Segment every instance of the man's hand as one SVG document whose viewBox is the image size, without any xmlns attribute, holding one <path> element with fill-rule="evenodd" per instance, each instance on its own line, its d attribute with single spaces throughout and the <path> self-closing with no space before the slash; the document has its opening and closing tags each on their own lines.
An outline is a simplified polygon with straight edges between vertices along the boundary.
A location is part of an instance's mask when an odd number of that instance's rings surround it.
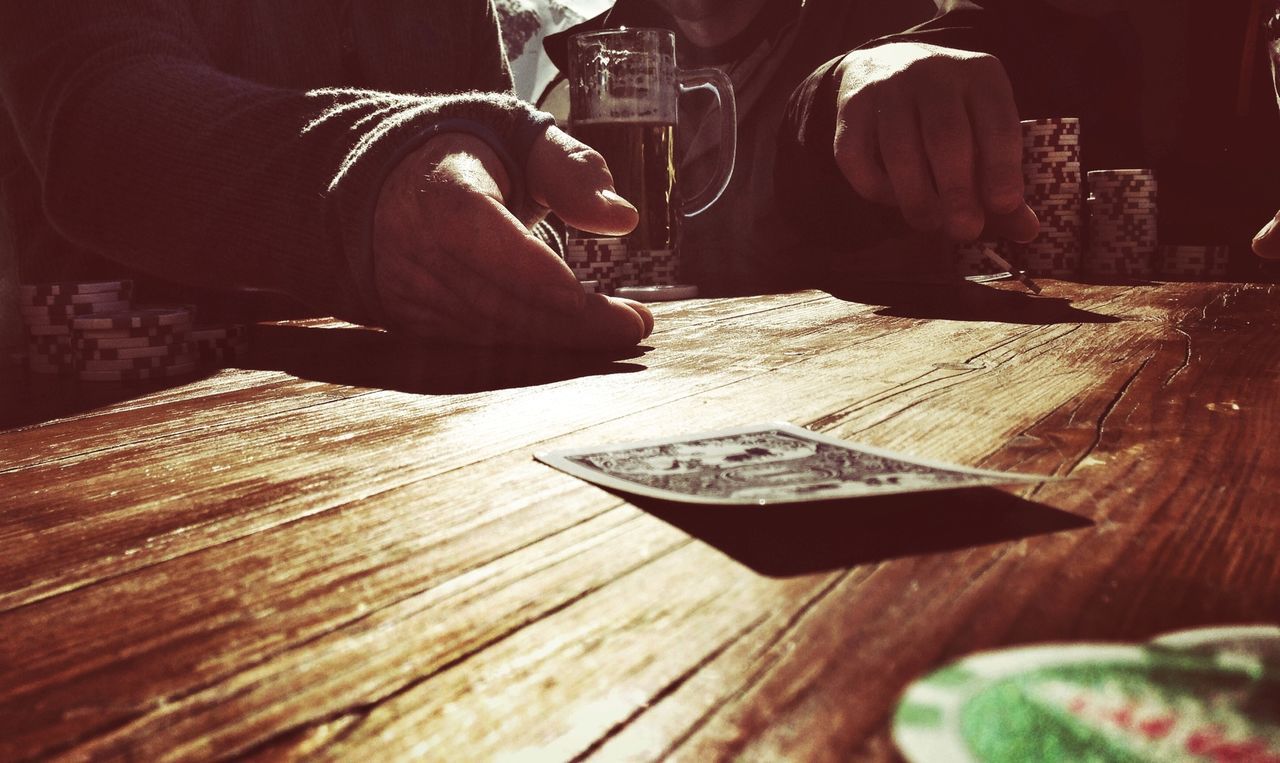
<svg viewBox="0 0 1280 763">
<path fill-rule="evenodd" d="M 836 162 L 854 190 L 868 200 L 897 206 L 913 229 L 941 232 L 957 241 L 973 240 L 984 233 L 1024 242 L 1035 238 L 1040 225 L 1024 199 L 1021 128 L 1010 84 L 1000 61 L 987 55 L 916 43 L 893 43 L 848 54 L 841 63 L 834 148 Z"/>
<path fill-rule="evenodd" d="M 1276 216 L 1254 236 L 1252 244 L 1254 252 L 1260 257 L 1268 259 L 1280 259 L 1280 211 Z"/>
<path fill-rule="evenodd" d="M 654 320 L 647 308 L 635 302 L 585 294 L 569 267 L 502 204 L 509 192 L 509 181 L 499 159 L 483 141 L 467 134 L 451 133 L 434 137 L 399 163 L 382 186 L 374 217 L 373 249 L 376 287 L 391 325 L 426 339 L 484 345 L 517 344 L 594 349 L 626 348 L 637 343 L 651 332 Z M 527 164 L 527 191 L 533 200 L 580 229 L 607 235 L 626 235 L 638 222 L 637 210 L 613 192 L 612 178 L 601 156 L 553 126 L 535 144 Z"/>
</svg>

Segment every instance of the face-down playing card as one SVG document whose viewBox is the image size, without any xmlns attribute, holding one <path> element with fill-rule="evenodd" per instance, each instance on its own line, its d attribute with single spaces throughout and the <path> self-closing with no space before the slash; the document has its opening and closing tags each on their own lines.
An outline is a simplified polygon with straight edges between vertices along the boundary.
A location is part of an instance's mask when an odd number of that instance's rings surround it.
<svg viewBox="0 0 1280 763">
<path fill-rule="evenodd" d="M 776 422 L 659 440 L 537 453 L 535 457 L 544 463 L 600 486 L 643 496 L 680 502 L 720 505 L 763 505 L 1007 484 L 1031 484 L 1056 479 L 1047 476 L 988 471 L 918 459 L 875 448 L 851 444 L 786 423 Z"/>
</svg>

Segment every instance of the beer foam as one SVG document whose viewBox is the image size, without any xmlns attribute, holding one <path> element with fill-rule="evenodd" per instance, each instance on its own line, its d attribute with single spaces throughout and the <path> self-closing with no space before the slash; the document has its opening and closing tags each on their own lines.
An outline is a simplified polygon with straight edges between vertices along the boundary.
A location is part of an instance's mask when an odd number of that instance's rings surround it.
<svg viewBox="0 0 1280 763">
<path fill-rule="evenodd" d="M 592 104 L 589 116 L 573 119 L 574 123 L 583 124 L 609 123 L 614 124 L 676 124 L 677 116 L 672 108 L 662 108 L 663 104 L 657 104 L 637 99 L 627 98 L 623 99 L 605 98 Z"/>
<path fill-rule="evenodd" d="M 675 123 L 677 115 L 677 82 L 673 60 L 662 58 L 655 61 L 651 56 L 624 51 L 609 50 L 600 45 L 577 67 L 573 67 L 574 88 L 571 97 L 574 121 L 580 123 L 600 122 L 621 123 Z"/>
</svg>

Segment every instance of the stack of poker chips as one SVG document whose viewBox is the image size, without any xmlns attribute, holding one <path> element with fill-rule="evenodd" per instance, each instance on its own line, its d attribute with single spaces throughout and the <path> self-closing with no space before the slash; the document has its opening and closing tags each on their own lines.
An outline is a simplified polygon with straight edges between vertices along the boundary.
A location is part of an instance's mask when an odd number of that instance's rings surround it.
<svg viewBox="0 0 1280 763">
<path fill-rule="evenodd" d="M 194 371 L 197 365 L 208 368 L 223 367 L 243 358 L 248 351 L 248 333 L 245 325 L 211 325 L 193 328 L 194 305 L 136 306 L 132 303 L 133 283 L 128 280 L 114 281 L 23 284 L 19 287 L 28 342 L 28 362 L 32 373 L 74 376 L 82 381 L 138 381 L 178 376 Z"/>
<path fill-rule="evenodd" d="M 1155 267 L 1161 277 L 1182 280 L 1220 280 L 1226 278 L 1228 274 L 1229 255 L 1230 247 L 1225 245 L 1162 245 L 1156 250 Z"/>
<path fill-rule="evenodd" d="M 1090 275 L 1150 277 L 1157 248 L 1157 184 L 1154 171 L 1149 169 L 1113 169 L 1088 172 L 1089 240 L 1084 267 Z"/>
<path fill-rule="evenodd" d="M 1012 246 L 1012 260 L 1031 275 L 1055 278 L 1069 278 L 1079 274 L 1083 239 L 1083 178 L 1081 160 L 1081 132 L 1079 118 L 1053 118 L 1022 122 L 1025 194 L 1028 205 L 1035 211 L 1040 222 L 1040 233 L 1032 243 Z"/>
<path fill-rule="evenodd" d="M 565 260 L 587 292 L 622 296 L 644 302 L 696 298 L 697 286 L 679 283 L 680 262 L 677 250 L 629 250 L 626 239 L 618 238 L 602 238 L 570 237 L 567 242 Z"/>
<path fill-rule="evenodd" d="M 191 340 L 192 312 L 184 307 L 166 308 L 161 307 L 124 311 L 108 314 L 81 316 L 72 320 L 72 341 L 75 348 L 75 367 L 78 378 L 83 381 L 141 381 L 185 375 L 196 370 L 196 356 Z"/>
<path fill-rule="evenodd" d="M 23 284 L 19 286 L 20 310 L 24 320 L 28 341 L 28 364 L 32 373 L 70 375 L 75 369 L 75 350 L 72 339 L 72 322 L 76 317 L 112 313 L 130 308 L 134 284 L 128 280 L 114 281 Z"/>
<path fill-rule="evenodd" d="M 602 238 L 570 237 L 566 243 L 565 260 L 580 282 L 595 282 L 593 290 L 603 294 L 612 294 L 615 288 L 629 283 L 636 278 L 625 238 Z"/>
<path fill-rule="evenodd" d="M 233 325 L 216 325 L 196 326 L 190 332 L 189 338 L 200 366 L 206 368 L 215 368 L 227 366 L 244 359 L 248 352 L 248 337 L 247 326 L 240 324 Z"/>
<path fill-rule="evenodd" d="M 1079 274 L 1083 242 L 1083 177 L 1081 159 L 1081 132 L 1079 118 L 1063 117 L 1022 121 L 1024 191 L 1027 204 L 1035 211 L 1040 221 L 1040 235 L 1029 244 L 984 240 L 959 245 L 956 249 L 956 268 L 961 275 L 984 275 L 996 272 L 996 266 L 981 251 L 988 246 L 1030 275 L 1069 279 Z"/>
<path fill-rule="evenodd" d="M 682 284 L 679 277 L 680 263 L 678 251 L 670 249 L 631 250 L 634 277 L 630 282 L 615 289 L 614 295 L 641 302 L 662 302 L 697 298 L 699 293 L 695 284 Z"/>
<path fill-rule="evenodd" d="M 643 286 L 673 286 L 679 283 L 679 261 L 676 250 L 666 250 L 646 250 L 633 253 L 636 257 L 640 271 L 635 283 L 628 285 Z"/>
</svg>

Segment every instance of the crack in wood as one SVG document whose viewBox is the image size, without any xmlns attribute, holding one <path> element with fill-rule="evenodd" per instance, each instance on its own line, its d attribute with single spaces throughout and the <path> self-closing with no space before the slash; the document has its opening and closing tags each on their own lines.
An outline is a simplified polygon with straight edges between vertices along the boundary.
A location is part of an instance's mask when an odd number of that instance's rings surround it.
<svg viewBox="0 0 1280 763">
<path fill-rule="evenodd" d="M 1192 338 L 1189 333 L 1177 326 L 1172 326 L 1172 329 L 1182 336 L 1185 340 L 1184 357 L 1182 363 L 1169 374 L 1161 385 L 1161 389 L 1167 389 L 1177 376 L 1190 367 L 1192 358 Z"/>
<path fill-rule="evenodd" d="M 768 675 L 770 671 L 781 660 L 781 656 L 775 653 L 775 647 L 798 627 L 799 623 L 823 600 L 843 582 L 853 576 L 855 570 L 849 568 L 836 575 L 798 608 L 758 650 L 764 662 L 757 661 L 755 668 L 735 690 L 698 717 L 681 733 L 675 736 L 658 757 L 661 761 L 673 758 L 677 750 L 709 724 L 717 714 L 744 697 Z M 873 575 L 873 570 L 866 577 Z"/>
<path fill-rule="evenodd" d="M 1185 341 L 1185 352 L 1183 362 L 1166 379 L 1161 385 L 1161 389 L 1167 389 L 1175 378 L 1191 366 L 1193 351 L 1193 340 L 1189 332 L 1184 329 L 1191 321 L 1185 319 L 1179 324 L 1169 324 L 1171 328 L 1183 337 Z M 1210 323 L 1209 312 L 1214 305 L 1220 304 L 1224 310 L 1229 308 L 1230 300 L 1240 295 L 1245 289 L 1244 285 L 1238 285 L 1214 299 L 1209 301 L 1201 308 L 1199 321 L 1195 322 L 1202 325 Z"/>
<path fill-rule="evenodd" d="M 1021 333 L 1013 335 L 1007 339 L 969 358 L 966 362 L 974 362 L 978 360 L 1017 343 L 1025 338 L 1056 327 L 1042 326 L 1035 326 Z M 1059 337 L 1054 335 L 1044 343 L 1031 347 L 1034 349 Z M 1072 331 L 1079 328 L 1081 324 L 1074 324 Z M 1002 365 L 1004 361 L 998 361 L 995 366 Z M 1070 335 L 1070 331 L 1060 336 Z"/>
<path fill-rule="evenodd" d="M 1145 359 L 1133 373 L 1129 375 L 1109 401 L 1095 424 L 1095 432 L 1091 443 L 1062 474 L 1069 475 L 1087 458 L 1098 448 L 1104 435 L 1106 422 L 1141 373 L 1154 358 L 1154 354 Z M 1041 483 L 1030 493 L 1032 497 L 1036 496 L 1048 483 Z"/>
</svg>

